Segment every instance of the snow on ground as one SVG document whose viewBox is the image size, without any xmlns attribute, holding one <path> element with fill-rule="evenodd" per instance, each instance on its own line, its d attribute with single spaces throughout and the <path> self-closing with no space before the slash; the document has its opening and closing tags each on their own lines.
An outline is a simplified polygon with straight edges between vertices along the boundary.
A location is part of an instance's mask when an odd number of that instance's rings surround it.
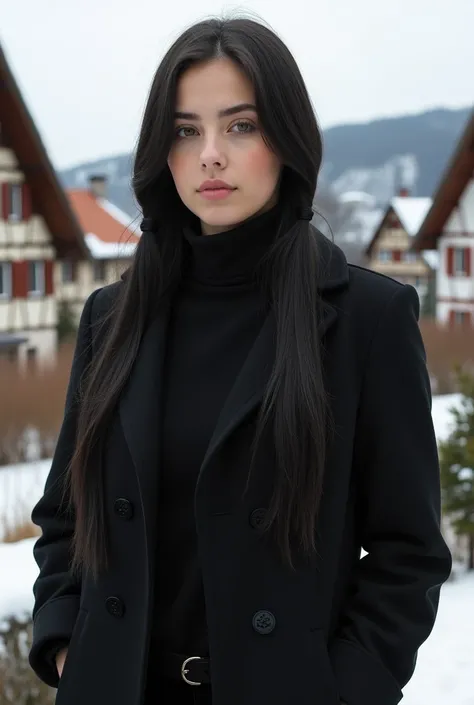
<svg viewBox="0 0 474 705">
<path fill-rule="evenodd" d="M 446 583 L 442 589 L 437 619 L 432 633 L 419 652 L 415 674 L 404 690 L 403 705 L 474 705 L 474 650 L 473 645 L 474 623 L 474 575 L 470 576 L 463 575 L 453 582 Z"/>
<path fill-rule="evenodd" d="M 33 606 L 33 599 L 32 586 L 38 574 L 38 568 L 32 553 L 36 538 L 31 538 L 15 543 L 0 543 L 0 629 L 2 620 L 9 617 L 15 617 L 20 620 L 26 620 L 31 614 Z"/>
<path fill-rule="evenodd" d="M 474 631 L 474 576 L 463 575 L 443 586 L 437 620 L 433 632 L 420 650 L 415 674 L 405 689 L 402 705 L 474 705 L 474 649 L 472 643 Z M 38 571 L 32 552 L 35 539 L 29 539 L 13 544 L 2 544 L 2 518 L 9 523 L 15 522 L 18 517 L 28 520 L 33 506 L 43 493 L 45 481 L 51 465 L 51 460 L 0 467 L 0 621 L 9 616 L 23 618 L 30 613 L 33 606 L 32 586 Z M 449 435 L 451 422 L 449 410 L 460 402 L 459 394 L 434 397 L 432 414 L 437 438 L 442 441 Z"/>
<path fill-rule="evenodd" d="M 438 441 L 446 441 L 452 429 L 452 415 L 450 412 L 451 408 L 460 406 L 461 394 L 450 394 L 446 395 L 434 396 L 432 406 L 432 416 L 436 434 Z"/>
<path fill-rule="evenodd" d="M 6 526 L 14 526 L 29 521 L 32 508 L 43 494 L 45 481 L 51 465 L 51 459 L 29 463 L 24 463 L 16 465 L 0 467 L 0 542 L 3 538 Z"/>
</svg>

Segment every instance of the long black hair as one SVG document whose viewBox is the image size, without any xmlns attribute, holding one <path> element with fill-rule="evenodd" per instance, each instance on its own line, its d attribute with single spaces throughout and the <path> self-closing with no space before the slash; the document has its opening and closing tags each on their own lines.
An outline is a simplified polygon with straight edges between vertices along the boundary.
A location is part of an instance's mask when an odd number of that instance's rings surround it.
<svg viewBox="0 0 474 705">
<path fill-rule="evenodd" d="M 275 363 L 259 415 L 255 436 L 254 453 L 266 425 L 272 423 L 277 462 L 277 472 L 265 528 L 273 532 L 285 563 L 293 566 L 293 548 L 309 553 L 315 550 L 317 517 L 320 504 L 327 441 L 328 405 L 323 383 L 321 343 L 318 337 L 318 300 L 319 263 L 315 232 L 309 222 L 295 219 L 297 209 L 312 205 L 322 156 L 321 133 L 302 77 L 292 54 L 273 31 L 251 19 L 206 20 L 187 29 L 168 50 L 154 76 L 145 111 L 134 162 L 133 191 L 144 216 L 158 223 L 158 232 L 143 232 L 131 267 L 109 316 L 106 338 L 84 381 L 79 413 L 75 451 L 69 471 L 70 501 L 75 513 L 72 568 L 90 571 L 95 577 L 109 565 L 99 449 L 111 415 L 131 373 L 144 332 L 162 297 L 171 295 L 179 283 L 183 264 L 181 228 L 187 211 L 178 195 L 166 160 L 174 137 L 174 115 L 177 84 L 181 75 L 191 66 L 217 57 L 228 57 L 236 63 L 254 85 L 258 115 L 266 141 L 283 165 L 280 187 L 281 228 L 265 261 L 267 288 L 277 327 Z"/>
</svg>

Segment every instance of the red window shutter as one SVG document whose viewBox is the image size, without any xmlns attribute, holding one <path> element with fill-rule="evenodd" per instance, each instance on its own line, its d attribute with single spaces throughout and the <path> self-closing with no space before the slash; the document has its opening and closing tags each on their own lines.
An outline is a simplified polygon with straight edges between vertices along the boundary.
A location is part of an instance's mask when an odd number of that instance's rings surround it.
<svg viewBox="0 0 474 705">
<path fill-rule="evenodd" d="M 1 217 L 5 220 L 7 220 L 9 216 L 10 206 L 10 191 L 8 183 L 1 183 Z"/>
<path fill-rule="evenodd" d="M 54 261 L 49 260 L 44 263 L 45 269 L 45 295 L 52 295 L 54 292 L 53 269 Z"/>
<path fill-rule="evenodd" d="M 398 262 L 402 261 L 401 260 L 401 251 L 399 250 L 395 250 L 393 253 L 393 261 Z"/>
<path fill-rule="evenodd" d="M 454 248 L 452 247 L 448 247 L 446 251 L 447 262 L 447 266 L 446 271 L 449 277 L 453 275 L 454 267 Z"/>
<path fill-rule="evenodd" d="M 29 184 L 23 182 L 22 187 L 22 200 L 23 220 L 29 220 L 31 216 L 32 212 L 31 195 Z"/>
<path fill-rule="evenodd" d="M 28 261 L 25 261 L 12 262 L 12 293 L 14 298 L 26 298 L 28 295 Z"/>
<path fill-rule="evenodd" d="M 465 266 L 466 274 L 467 276 L 471 276 L 472 269 L 471 262 L 471 248 L 466 248 L 465 251 Z"/>
</svg>

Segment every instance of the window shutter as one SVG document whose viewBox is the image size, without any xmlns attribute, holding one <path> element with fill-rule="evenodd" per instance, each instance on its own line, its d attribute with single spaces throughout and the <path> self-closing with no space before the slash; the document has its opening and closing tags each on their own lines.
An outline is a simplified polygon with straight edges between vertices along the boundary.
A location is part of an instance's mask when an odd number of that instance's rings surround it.
<svg viewBox="0 0 474 705">
<path fill-rule="evenodd" d="M 49 296 L 54 293 L 54 285 L 53 276 L 54 262 L 51 260 L 49 260 L 44 263 L 45 271 L 45 295 Z"/>
<path fill-rule="evenodd" d="M 26 261 L 12 262 L 12 294 L 14 298 L 26 298 L 28 295 L 28 262 Z"/>
<path fill-rule="evenodd" d="M 451 328 L 455 326 L 456 320 L 456 314 L 454 310 L 450 310 L 449 313 L 449 325 Z"/>
<path fill-rule="evenodd" d="M 23 183 L 22 186 L 22 220 L 29 220 L 32 214 L 31 193 L 30 188 L 28 183 Z"/>
<path fill-rule="evenodd" d="M 10 192 L 8 183 L 1 183 L 1 217 L 5 220 L 7 220 L 9 216 L 10 204 Z"/>
<path fill-rule="evenodd" d="M 400 262 L 401 260 L 401 251 L 399 250 L 394 250 L 393 255 L 393 261 L 396 262 Z"/>
<path fill-rule="evenodd" d="M 465 251 L 465 266 L 466 274 L 467 276 L 471 276 L 472 269 L 471 262 L 471 248 L 466 248 Z"/>
<path fill-rule="evenodd" d="M 446 271 L 448 276 L 452 276 L 453 275 L 454 267 L 454 248 L 452 247 L 448 247 L 446 251 L 447 263 L 447 267 Z"/>
</svg>

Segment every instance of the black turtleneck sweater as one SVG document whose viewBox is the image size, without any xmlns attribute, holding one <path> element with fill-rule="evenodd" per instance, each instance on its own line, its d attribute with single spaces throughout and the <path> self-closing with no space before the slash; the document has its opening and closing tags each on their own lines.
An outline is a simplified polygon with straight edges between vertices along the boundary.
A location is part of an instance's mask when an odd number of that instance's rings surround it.
<svg viewBox="0 0 474 705">
<path fill-rule="evenodd" d="M 166 381 L 163 402 L 162 456 L 159 494 L 155 608 L 151 649 L 153 655 L 161 650 L 196 655 L 208 655 L 208 642 L 204 599 L 197 545 L 194 510 L 194 493 L 199 470 L 221 409 L 259 331 L 265 318 L 265 299 L 253 276 L 256 266 L 275 238 L 279 220 L 278 207 L 231 230 L 214 235 L 204 236 L 190 229 L 184 231 L 186 255 L 189 265 L 181 287 L 174 300 L 168 331 L 164 377 Z"/>
</svg>

